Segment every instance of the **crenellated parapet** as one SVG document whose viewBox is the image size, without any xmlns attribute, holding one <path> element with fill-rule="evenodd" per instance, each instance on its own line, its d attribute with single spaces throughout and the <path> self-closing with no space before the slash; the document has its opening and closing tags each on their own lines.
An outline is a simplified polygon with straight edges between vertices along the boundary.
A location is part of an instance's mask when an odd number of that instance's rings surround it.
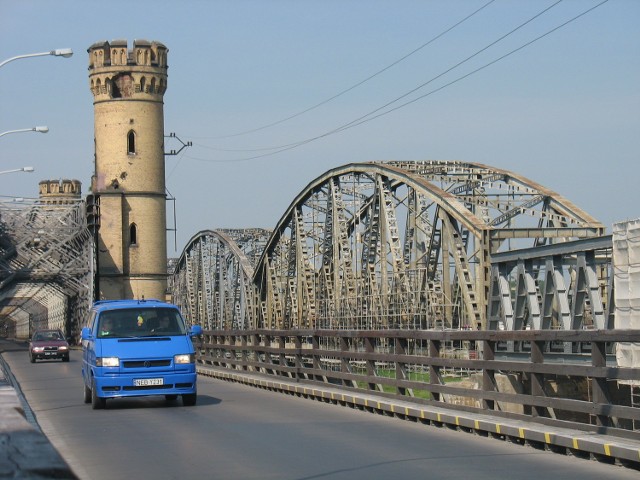
<svg viewBox="0 0 640 480">
<path fill-rule="evenodd" d="M 127 40 L 114 40 L 110 42 L 104 41 L 95 43 L 87 50 L 89 54 L 89 66 L 90 88 L 95 101 L 105 101 L 122 98 L 152 100 L 161 101 L 167 87 L 167 56 L 168 50 L 165 45 L 156 41 L 134 40 L 132 49 L 128 48 Z"/>
<path fill-rule="evenodd" d="M 39 198 L 41 203 L 48 204 L 55 204 L 59 205 L 76 203 L 81 200 L 82 189 L 81 188 L 81 182 L 74 179 L 57 179 L 53 180 L 44 180 L 39 182 Z"/>
</svg>

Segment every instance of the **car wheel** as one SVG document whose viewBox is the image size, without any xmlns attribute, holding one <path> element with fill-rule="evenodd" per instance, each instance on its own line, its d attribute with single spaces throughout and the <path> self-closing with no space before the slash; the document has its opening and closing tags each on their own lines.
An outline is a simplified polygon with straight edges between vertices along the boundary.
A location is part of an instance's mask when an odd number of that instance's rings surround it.
<svg viewBox="0 0 640 480">
<path fill-rule="evenodd" d="M 177 399 L 178 395 L 172 394 L 168 394 L 170 395 L 165 395 L 165 399 L 168 401 L 175 401 Z"/>
<path fill-rule="evenodd" d="M 183 394 L 182 397 L 183 405 L 186 406 L 193 406 L 196 404 L 197 398 L 197 393 L 192 393 L 194 394 Z"/>
<path fill-rule="evenodd" d="M 97 386 L 96 388 L 95 380 L 93 380 L 92 384 L 91 393 L 91 397 L 92 409 L 104 409 L 106 405 L 106 399 L 97 395 Z"/>
<path fill-rule="evenodd" d="M 87 404 L 91 402 L 92 400 L 92 392 L 90 388 L 88 388 L 86 384 L 83 385 L 84 389 L 84 403 Z"/>
<path fill-rule="evenodd" d="M 69 362 L 70 358 L 71 357 L 67 356 L 62 358 L 63 362 Z"/>
</svg>

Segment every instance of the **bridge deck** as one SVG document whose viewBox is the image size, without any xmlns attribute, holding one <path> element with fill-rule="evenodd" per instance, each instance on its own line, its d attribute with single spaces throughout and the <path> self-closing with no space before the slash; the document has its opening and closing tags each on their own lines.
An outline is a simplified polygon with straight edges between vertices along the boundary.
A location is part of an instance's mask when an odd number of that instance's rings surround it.
<svg viewBox="0 0 640 480">
<path fill-rule="evenodd" d="M 640 441 L 612 436 L 509 419 L 480 413 L 452 410 L 356 392 L 350 392 L 326 386 L 311 385 L 279 378 L 203 365 L 198 365 L 197 370 L 200 374 L 315 400 L 356 408 L 374 413 L 384 414 L 439 427 L 444 426 L 467 432 L 567 454 L 613 463 L 619 463 L 635 468 L 640 468 Z"/>
</svg>

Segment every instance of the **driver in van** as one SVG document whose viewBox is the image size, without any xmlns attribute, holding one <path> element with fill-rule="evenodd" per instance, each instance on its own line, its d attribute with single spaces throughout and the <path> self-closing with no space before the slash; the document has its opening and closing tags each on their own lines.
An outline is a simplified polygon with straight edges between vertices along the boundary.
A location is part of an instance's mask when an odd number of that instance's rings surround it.
<svg viewBox="0 0 640 480">
<path fill-rule="evenodd" d="M 167 314 L 165 313 L 161 313 L 158 322 L 158 326 L 152 331 L 155 333 L 168 332 L 169 330 L 170 320 Z"/>
<path fill-rule="evenodd" d="M 110 318 L 105 318 L 105 319 L 101 321 L 100 328 L 100 335 L 101 337 L 111 335 L 113 334 L 113 320 Z"/>
</svg>

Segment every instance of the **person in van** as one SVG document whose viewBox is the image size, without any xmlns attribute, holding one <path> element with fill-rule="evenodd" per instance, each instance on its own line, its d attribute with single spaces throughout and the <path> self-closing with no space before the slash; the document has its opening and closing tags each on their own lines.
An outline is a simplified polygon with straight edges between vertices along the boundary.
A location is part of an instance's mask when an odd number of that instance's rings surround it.
<svg viewBox="0 0 640 480">
<path fill-rule="evenodd" d="M 166 313 L 162 313 L 159 318 L 157 327 L 152 330 L 153 333 L 166 333 L 170 331 L 170 320 L 167 314 Z"/>
<path fill-rule="evenodd" d="M 100 332 L 99 336 L 102 337 L 112 335 L 115 333 L 113 331 L 114 327 L 114 323 L 112 319 L 108 317 L 103 320 L 102 321 L 100 325 Z"/>
</svg>

